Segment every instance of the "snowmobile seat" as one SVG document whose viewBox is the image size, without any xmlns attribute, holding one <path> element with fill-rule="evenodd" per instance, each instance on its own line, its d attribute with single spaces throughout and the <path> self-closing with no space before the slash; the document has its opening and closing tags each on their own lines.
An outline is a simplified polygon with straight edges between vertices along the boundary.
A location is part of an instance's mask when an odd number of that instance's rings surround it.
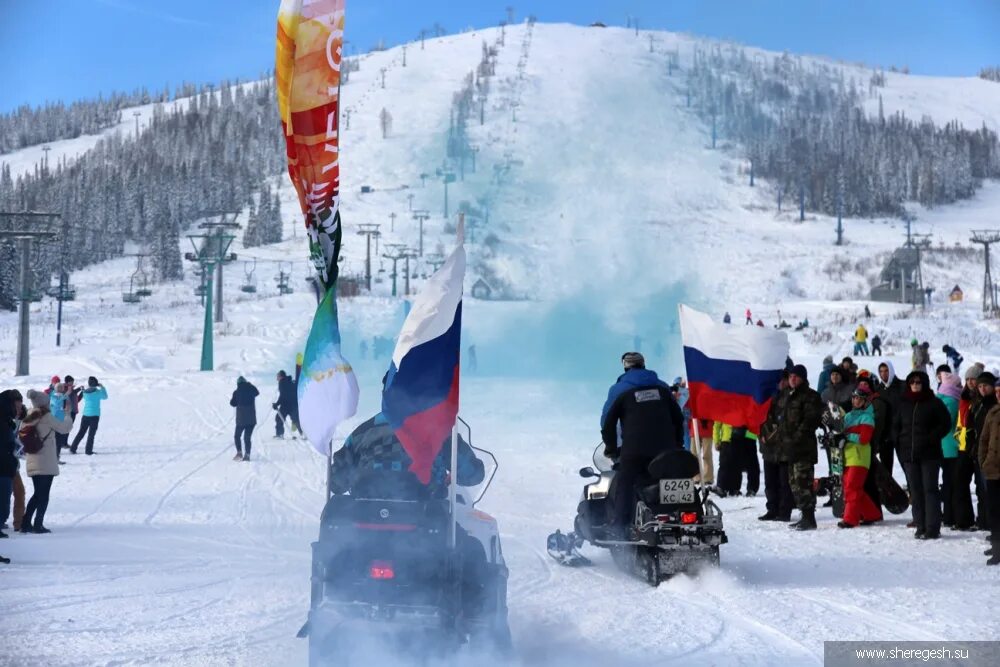
<svg viewBox="0 0 1000 667">
<path fill-rule="evenodd" d="M 654 480 L 667 479 L 682 479 L 693 478 L 699 474 L 699 463 L 695 455 L 685 449 L 674 449 L 663 452 L 651 461 L 647 468 L 648 473 Z"/>
</svg>

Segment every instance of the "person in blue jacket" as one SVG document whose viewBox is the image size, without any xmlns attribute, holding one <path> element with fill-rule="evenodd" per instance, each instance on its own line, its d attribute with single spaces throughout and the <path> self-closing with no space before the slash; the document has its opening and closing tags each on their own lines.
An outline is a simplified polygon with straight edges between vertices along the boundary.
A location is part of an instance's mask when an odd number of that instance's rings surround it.
<svg viewBox="0 0 1000 667">
<path fill-rule="evenodd" d="M 660 379 L 654 371 L 646 369 L 643 354 L 629 351 L 622 356 L 624 372 L 610 389 L 601 416 L 601 430 L 605 456 L 617 461 L 617 471 L 609 492 L 613 514 L 611 518 L 614 526 L 620 532 L 624 529 L 634 506 L 634 488 L 636 481 L 643 476 L 650 462 L 663 451 L 683 448 L 685 422 L 682 412 L 672 394 L 670 387 Z"/>
<path fill-rule="evenodd" d="M 86 434 L 87 437 L 85 452 L 88 456 L 93 454 L 94 439 L 99 425 L 101 413 L 101 402 L 108 398 L 107 390 L 93 375 L 88 378 L 87 388 L 83 390 L 82 397 L 83 401 L 82 416 L 80 427 L 70 447 L 71 454 L 76 454 L 80 442 Z"/>
</svg>

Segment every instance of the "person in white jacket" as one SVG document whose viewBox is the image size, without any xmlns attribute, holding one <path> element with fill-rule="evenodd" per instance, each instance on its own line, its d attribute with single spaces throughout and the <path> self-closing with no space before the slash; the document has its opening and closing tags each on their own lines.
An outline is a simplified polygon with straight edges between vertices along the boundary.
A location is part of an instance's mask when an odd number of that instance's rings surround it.
<svg viewBox="0 0 1000 667">
<path fill-rule="evenodd" d="M 33 407 L 21 423 L 20 432 L 33 428 L 42 442 L 41 450 L 33 453 L 26 453 L 26 471 L 33 483 L 33 494 L 27 504 L 26 511 L 21 523 L 20 533 L 48 533 L 52 531 L 44 527 L 44 518 L 49 502 L 49 496 L 53 480 L 59 473 L 56 434 L 68 434 L 72 428 L 73 421 L 67 412 L 61 422 L 52 415 L 49 406 L 49 396 L 42 392 L 34 390 L 28 390 L 27 397 Z"/>
</svg>

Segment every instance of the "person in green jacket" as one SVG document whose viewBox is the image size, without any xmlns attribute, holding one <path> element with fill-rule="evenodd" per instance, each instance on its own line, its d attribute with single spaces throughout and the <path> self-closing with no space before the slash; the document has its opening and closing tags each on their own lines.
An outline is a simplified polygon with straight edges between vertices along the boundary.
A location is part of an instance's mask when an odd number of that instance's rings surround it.
<svg viewBox="0 0 1000 667">
<path fill-rule="evenodd" d="M 940 378 L 941 382 L 937 392 L 937 398 L 941 400 L 948 409 L 951 428 L 941 441 L 943 454 L 941 495 L 943 503 L 942 522 L 945 526 L 954 527 L 956 520 L 956 501 L 961 503 L 961 497 L 956 492 L 954 481 L 956 474 L 959 446 L 956 436 L 960 400 L 962 391 L 962 384 L 959 375 L 947 372 L 942 372 Z"/>
<path fill-rule="evenodd" d="M 875 427 L 874 411 L 870 403 L 871 391 L 865 385 L 855 389 L 851 397 L 852 409 L 844 418 L 844 432 L 845 436 L 843 485 L 845 504 L 843 519 L 837 524 L 841 528 L 853 528 L 860 524 L 868 524 L 883 520 L 882 513 L 870 498 L 864 491 L 864 484 L 871 461 L 871 443 Z"/>
</svg>

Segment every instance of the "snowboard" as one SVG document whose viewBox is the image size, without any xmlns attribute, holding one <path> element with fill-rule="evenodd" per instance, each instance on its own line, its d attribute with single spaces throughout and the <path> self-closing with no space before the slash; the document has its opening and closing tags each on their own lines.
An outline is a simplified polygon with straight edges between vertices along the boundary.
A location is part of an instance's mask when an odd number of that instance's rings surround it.
<svg viewBox="0 0 1000 667">
<path fill-rule="evenodd" d="M 876 477 L 876 481 L 881 502 L 887 511 L 895 515 L 904 513 L 910 506 L 908 494 L 896 481 L 888 470 L 873 455 L 871 464 Z"/>
<path fill-rule="evenodd" d="M 837 437 L 830 445 L 829 453 L 830 469 L 829 487 L 833 516 L 839 519 L 843 517 L 845 506 L 845 501 L 843 489 L 844 455 L 844 449 L 842 441 Z"/>
</svg>

